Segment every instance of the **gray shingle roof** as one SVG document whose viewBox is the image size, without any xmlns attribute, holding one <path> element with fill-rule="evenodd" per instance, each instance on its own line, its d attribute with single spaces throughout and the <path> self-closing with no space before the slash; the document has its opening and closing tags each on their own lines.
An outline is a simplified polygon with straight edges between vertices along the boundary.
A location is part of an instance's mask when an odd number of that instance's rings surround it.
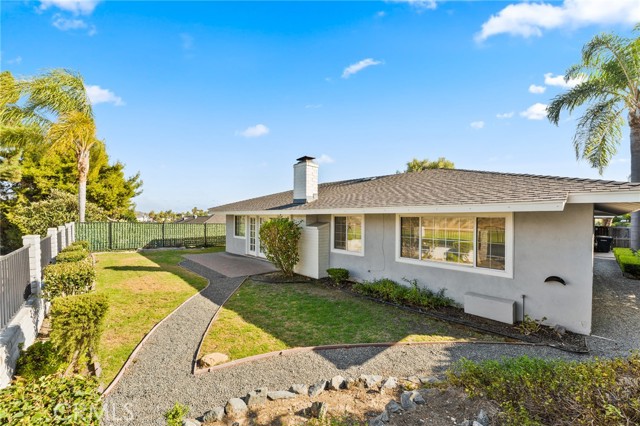
<svg viewBox="0 0 640 426">
<path fill-rule="evenodd" d="M 580 193 L 614 193 L 633 191 L 640 191 L 640 183 L 561 177 L 451 169 L 436 169 L 419 172 L 405 173 L 319 184 L 318 200 L 304 204 L 292 204 L 292 190 L 228 204 L 216 207 L 210 210 L 225 212 L 283 210 L 292 212 L 310 210 L 328 210 L 352 208 L 360 209 L 386 207 L 407 207 L 464 205 L 521 203 L 547 201 L 565 202 L 569 194 Z"/>
</svg>

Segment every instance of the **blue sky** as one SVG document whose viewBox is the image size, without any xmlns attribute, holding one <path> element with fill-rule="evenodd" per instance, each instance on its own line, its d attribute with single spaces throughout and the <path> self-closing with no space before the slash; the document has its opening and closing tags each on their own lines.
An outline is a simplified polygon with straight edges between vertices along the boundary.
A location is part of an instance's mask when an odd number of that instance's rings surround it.
<svg viewBox="0 0 640 426">
<path fill-rule="evenodd" d="M 576 117 L 567 117 L 557 128 L 545 118 L 545 104 L 567 88 L 562 73 L 579 58 L 582 45 L 597 33 L 607 30 L 630 36 L 634 22 L 640 22 L 639 0 L 569 0 L 540 3 L 500 1 L 288 2 L 255 2 L 79 1 L 73 0 L 1 1 L 1 68 L 26 77 L 50 68 L 63 67 L 81 72 L 93 101 L 100 138 L 105 139 L 111 159 L 124 161 L 128 175 L 141 171 L 144 193 L 135 200 L 140 210 L 185 210 L 195 206 L 206 207 L 292 188 L 294 159 L 306 154 L 319 158 L 321 182 L 394 173 L 413 157 L 434 159 L 442 155 L 455 162 L 457 168 L 598 178 L 598 173 L 582 161 L 577 163 L 572 145 Z M 626 133 L 618 153 L 602 178 L 626 181 L 629 173 L 629 147 Z"/>
</svg>

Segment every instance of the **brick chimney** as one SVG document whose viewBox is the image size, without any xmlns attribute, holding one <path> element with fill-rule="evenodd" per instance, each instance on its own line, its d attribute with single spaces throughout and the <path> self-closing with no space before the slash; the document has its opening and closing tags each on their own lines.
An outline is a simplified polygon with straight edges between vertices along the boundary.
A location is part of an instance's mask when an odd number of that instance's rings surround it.
<svg viewBox="0 0 640 426">
<path fill-rule="evenodd" d="M 297 162 L 294 166 L 294 178 L 293 201 L 294 204 L 302 204 L 317 200 L 318 196 L 318 171 L 319 167 L 317 163 L 313 162 L 314 157 L 304 156 L 297 159 Z"/>
</svg>

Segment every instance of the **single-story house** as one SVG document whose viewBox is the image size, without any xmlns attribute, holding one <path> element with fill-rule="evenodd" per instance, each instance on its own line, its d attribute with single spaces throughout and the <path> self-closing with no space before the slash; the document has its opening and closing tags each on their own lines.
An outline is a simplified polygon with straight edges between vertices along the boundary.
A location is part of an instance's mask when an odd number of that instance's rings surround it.
<svg viewBox="0 0 640 426">
<path fill-rule="evenodd" d="M 273 217 L 286 216 L 298 221 L 303 229 L 297 273 L 316 278 L 325 277 L 327 268 L 346 268 L 355 280 L 389 278 L 400 282 L 416 279 L 419 285 L 436 291 L 445 288 L 447 295 L 463 305 L 468 312 L 506 322 L 523 319 L 523 305 L 527 315 L 534 319 L 546 318 L 549 325 L 561 325 L 574 332 L 589 334 L 591 330 L 593 273 L 594 211 L 620 214 L 640 209 L 640 183 L 450 169 L 439 169 L 318 184 L 318 166 L 311 157 L 300 157 L 294 167 L 294 189 L 212 208 L 211 212 L 226 214 L 226 252 L 245 256 L 265 257 L 258 237 L 261 224 Z"/>
</svg>

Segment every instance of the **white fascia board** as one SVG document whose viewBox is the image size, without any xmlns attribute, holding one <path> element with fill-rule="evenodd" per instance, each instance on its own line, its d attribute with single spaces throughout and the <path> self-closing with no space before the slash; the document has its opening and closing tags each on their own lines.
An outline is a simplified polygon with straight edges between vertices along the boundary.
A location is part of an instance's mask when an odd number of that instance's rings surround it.
<svg viewBox="0 0 640 426">
<path fill-rule="evenodd" d="M 576 193 L 568 194 L 567 203 L 583 204 L 584 203 L 618 203 L 623 202 L 640 203 L 640 191 L 620 191 L 616 192 L 596 192 Z"/>
<path fill-rule="evenodd" d="M 494 213 L 517 212 L 556 211 L 564 211 L 565 201 L 556 200 L 554 201 L 526 202 L 527 203 L 503 203 L 481 204 L 457 205 L 417 206 L 383 207 L 355 208 L 348 208 L 289 210 L 241 211 L 218 211 L 217 213 L 240 215 L 253 215 L 257 216 L 268 215 L 312 215 L 335 214 L 402 214 L 423 213 L 427 214 L 432 213 Z"/>
</svg>

